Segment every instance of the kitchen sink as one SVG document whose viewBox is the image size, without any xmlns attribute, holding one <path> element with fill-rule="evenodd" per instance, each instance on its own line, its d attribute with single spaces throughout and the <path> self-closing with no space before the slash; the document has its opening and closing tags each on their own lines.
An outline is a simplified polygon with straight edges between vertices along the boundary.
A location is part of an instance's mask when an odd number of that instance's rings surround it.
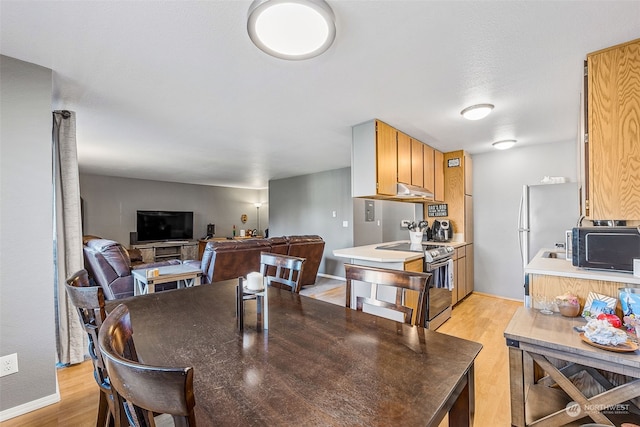
<svg viewBox="0 0 640 427">
<path fill-rule="evenodd" d="M 542 258 L 562 259 L 566 259 L 566 252 L 564 251 L 546 251 L 542 254 Z"/>
</svg>

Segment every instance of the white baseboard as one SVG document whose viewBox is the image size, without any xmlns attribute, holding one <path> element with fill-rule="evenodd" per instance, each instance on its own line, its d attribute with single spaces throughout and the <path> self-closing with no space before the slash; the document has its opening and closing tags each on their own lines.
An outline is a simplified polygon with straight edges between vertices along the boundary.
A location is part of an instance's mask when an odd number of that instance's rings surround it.
<svg viewBox="0 0 640 427">
<path fill-rule="evenodd" d="M 51 395 L 40 398 L 35 400 L 0 412 L 0 423 L 10 419 L 47 406 L 60 402 L 60 395 L 59 390 L 56 390 L 56 393 Z"/>
<path fill-rule="evenodd" d="M 322 273 L 318 273 L 317 276 L 323 277 L 336 280 L 346 281 L 347 280 L 343 277 L 330 275 Z"/>
<path fill-rule="evenodd" d="M 524 304 L 524 301 L 521 297 L 520 299 L 501 296 L 498 295 L 481 292 L 475 291 L 474 289 L 473 293 L 478 295 L 495 298 L 513 301 L 520 302 Z"/>
</svg>

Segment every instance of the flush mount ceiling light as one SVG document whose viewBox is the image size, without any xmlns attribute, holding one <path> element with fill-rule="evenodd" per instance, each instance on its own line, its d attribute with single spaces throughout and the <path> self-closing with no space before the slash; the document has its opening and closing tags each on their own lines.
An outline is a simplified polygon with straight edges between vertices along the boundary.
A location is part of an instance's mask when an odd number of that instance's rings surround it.
<svg viewBox="0 0 640 427">
<path fill-rule="evenodd" d="M 469 120 L 479 120 L 487 116 L 491 112 L 495 105 L 489 104 L 478 104 L 466 108 L 462 110 L 460 114 L 465 118 Z"/>
<path fill-rule="evenodd" d="M 492 146 L 497 149 L 502 150 L 508 149 L 514 146 L 517 141 L 515 140 L 503 140 L 492 143 Z"/>
<path fill-rule="evenodd" d="M 319 55 L 328 49 L 334 41 L 336 32 L 334 15 L 332 10 L 324 0 L 255 0 L 249 8 L 247 28 L 250 38 L 257 47 L 268 54 L 281 59 L 296 60 L 308 59 Z"/>
</svg>

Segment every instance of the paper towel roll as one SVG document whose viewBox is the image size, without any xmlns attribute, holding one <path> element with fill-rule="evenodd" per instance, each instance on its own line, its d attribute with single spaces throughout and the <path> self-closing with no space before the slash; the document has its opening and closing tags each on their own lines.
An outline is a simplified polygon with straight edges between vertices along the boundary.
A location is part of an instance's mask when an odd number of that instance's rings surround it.
<svg viewBox="0 0 640 427">
<path fill-rule="evenodd" d="M 263 281 L 264 283 L 263 275 L 258 272 L 252 272 L 248 274 L 247 275 L 247 289 L 254 290 L 258 291 L 263 289 Z"/>
</svg>

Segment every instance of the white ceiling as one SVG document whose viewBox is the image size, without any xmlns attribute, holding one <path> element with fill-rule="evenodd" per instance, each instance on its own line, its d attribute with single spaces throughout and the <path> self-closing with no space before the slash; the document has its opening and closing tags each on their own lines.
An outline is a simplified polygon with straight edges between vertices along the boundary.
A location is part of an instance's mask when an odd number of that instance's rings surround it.
<svg viewBox="0 0 640 427">
<path fill-rule="evenodd" d="M 360 1 L 328 0 L 337 18 L 337 37 L 329 52 L 307 61 L 285 61 L 268 56 L 251 44 L 245 27 L 250 0 L 216 1 L 0 1 L 1 54 L 53 69 L 53 108 L 76 110 L 79 164 L 82 172 L 144 179 L 263 189 L 269 180 L 340 168 L 350 165 L 351 126 L 376 117 L 442 151 L 464 149 L 473 154 L 491 150 L 492 141 L 516 138 L 519 146 L 577 140 L 582 63 L 587 53 L 640 37 L 640 1 Z M 480 122 L 462 120 L 459 112 L 470 104 L 495 103 L 494 113 Z"/>
</svg>

